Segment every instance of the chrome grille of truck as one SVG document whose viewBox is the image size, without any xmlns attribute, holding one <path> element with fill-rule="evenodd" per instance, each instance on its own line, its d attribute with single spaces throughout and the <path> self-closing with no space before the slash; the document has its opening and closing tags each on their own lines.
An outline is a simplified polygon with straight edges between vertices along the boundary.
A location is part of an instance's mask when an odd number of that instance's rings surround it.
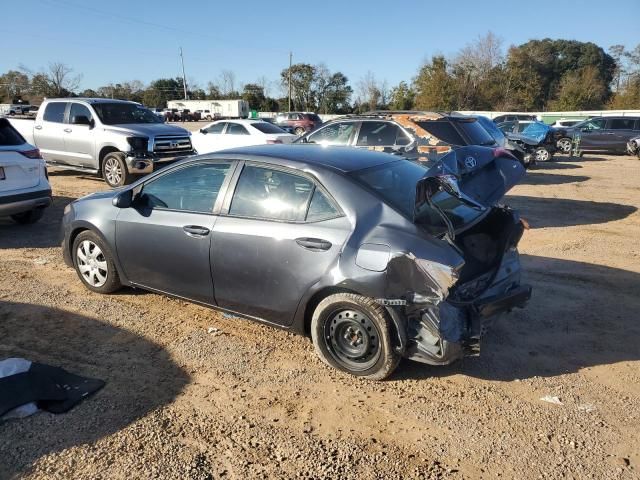
<svg viewBox="0 0 640 480">
<path fill-rule="evenodd" d="M 181 136 L 159 136 L 155 138 L 153 150 L 156 155 L 170 157 L 190 154 L 192 151 L 192 145 L 189 137 Z"/>
</svg>

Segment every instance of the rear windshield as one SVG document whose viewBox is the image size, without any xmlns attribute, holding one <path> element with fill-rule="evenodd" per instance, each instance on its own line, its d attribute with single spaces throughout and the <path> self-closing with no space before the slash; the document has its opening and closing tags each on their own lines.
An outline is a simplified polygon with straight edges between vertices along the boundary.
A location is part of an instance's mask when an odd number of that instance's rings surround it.
<svg viewBox="0 0 640 480">
<path fill-rule="evenodd" d="M 489 146 L 495 144 L 495 140 L 477 120 L 468 121 L 470 120 L 457 120 L 458 127 L 462 129 L 473 145 Z"/>
<path fill-rule="evenodd" d="M 10 124 L 7 119 L 0 119 L 0 146 L 17 146 L 26 143 L 24 139 Z"/>
<path fill-rule="evenodd" d="M 279 127 L 273 124 L 272 124 L 265 121 L 261 122 L 252 123 L 251 126 L 255 128 L 261 132 L 267 134 L 285 134 L 285 131 Z"/>
<path fill-rule="evenodd" d="M 145 107 L 136 104 L 120 103 L 96 103 L 92 105 L 96 112 L 102 123 L 108 125 L 130 124 L 143 123 L 164 123 L 155 114 Z"/>
<path fill-rule="evenodd" d="M 464 146 L 467 144 L 449 121 L 418 121 L 416 124 L 440 140 L 448 144 Z"/>
</svg>

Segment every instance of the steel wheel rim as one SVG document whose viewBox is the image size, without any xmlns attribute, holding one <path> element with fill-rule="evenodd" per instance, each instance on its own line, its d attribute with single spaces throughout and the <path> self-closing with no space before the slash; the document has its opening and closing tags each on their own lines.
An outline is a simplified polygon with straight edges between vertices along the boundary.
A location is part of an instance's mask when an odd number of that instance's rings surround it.
<svg viewBox="0 0 640 480">
<path fill-rule="evenodd" d="M 565 139 L 558 141 L 558 146 L 562 152 L 567 153 L 569 153 L 571 149 L 571 142 Z"/>
<path fill-rule="evenodd" d="M 332 357 L 341 365 L 352 371 L 363 371 L 372 367 L 378 360 L 381 353 L 379 332 L 374 322 L 366 315 L 360 311 L 351 309 L 345 309 L 334 312 L 328 316 L 325 323 L 324 334 L 325 344 Z"/>
<path fill-rule="evenodd" d="M 90 240 L 84 240 L 78 246 L 76 252 L 77 263 L 78 269 L 84 281 L 93 287 L 99 288 L 106 283 L 108 276 L 108 268 L 106 258 L 98 245 Z"/>
<path fill-rule="evenodd" d="M 120 163 L 117 159 L 113 158 L 108 158 L 105 163 L 105 176 L 108 182 L 113 185 L 117 185 L 121 182 L 122 176 L 122 171 Z"/>
<path fill-rule="evenodd" d="M 536 151 L 536 160 L 542 162 L 547 161 L 549 158 L 549 152 L 545 149 L 540 149 Z"/>
</svg>

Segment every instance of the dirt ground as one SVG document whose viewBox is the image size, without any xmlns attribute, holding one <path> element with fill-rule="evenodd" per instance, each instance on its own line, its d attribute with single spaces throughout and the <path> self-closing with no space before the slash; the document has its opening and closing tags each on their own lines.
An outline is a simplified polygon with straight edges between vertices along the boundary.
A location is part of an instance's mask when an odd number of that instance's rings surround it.
<svg viewBox="0 0 640 480">
<path fill-rule="evenodd" d="M 404 360 L 391 380 L 377 383 L 362 381 L 327 368 L 315 357 L 310 340 L 158 295 L 126 289 L 113 296 L 90 293 L 61 259 L 58 231 L 64 205 L 82 195 L 106 187 L 99 179 L 51 169 L 55 201 L 40 223 L 25 228 L 0 219 L 0 358 L 15 356 L 64 367 L 72 372 L 104 379 L 107 387 L 62 416 L 45 413 L 0 424 L 0 477 L 52 479 L 371 478 L 517 478 L 623 479 L 640 478 L 640 176 L 639 160 L 621 156 L 587 156 L 578 160 L 565 158 L 533 168 L 507 199 L 531 224 L 520 245 L 525 276 L 535 289 L 529 307 L 499 319 L 482 345 L 482 355 L 447 367 L 432 367 Z M 560 405 L 540 400 L 545 396 L 559 397 Z"/>
</svg>

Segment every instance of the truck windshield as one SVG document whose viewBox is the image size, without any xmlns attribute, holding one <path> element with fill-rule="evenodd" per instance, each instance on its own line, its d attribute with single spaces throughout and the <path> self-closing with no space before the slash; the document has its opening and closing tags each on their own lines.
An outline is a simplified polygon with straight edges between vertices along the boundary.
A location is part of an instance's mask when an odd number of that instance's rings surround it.
<svg viewBox="0 0 640 480">
<path fill-rule="evenodd" d="M 136 104 L 120 103 L 97 103 L 92 105 L 102 123 L 108 125 L 130 124 L 143 123 L 163 123 L 160 119 L 147 108 Z"/>
</svg>

